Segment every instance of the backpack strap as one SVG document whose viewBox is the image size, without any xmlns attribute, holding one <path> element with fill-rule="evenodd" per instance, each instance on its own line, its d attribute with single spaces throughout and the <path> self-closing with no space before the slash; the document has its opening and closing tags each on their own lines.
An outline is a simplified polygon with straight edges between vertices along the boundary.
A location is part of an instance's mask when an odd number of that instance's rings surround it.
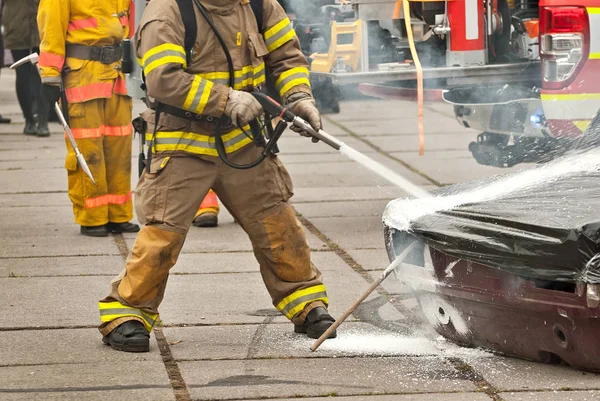
<svg viewBox="0 0 600 401">
<path fill-rule="evenodd" d="M 255 16 L 259 32 L 262 34 L 263 33 L 263 0 L 250 0 L 250 4 L 253 12 Z"/>
<path fill-rule="evenodd" d="M 179 8 L 182 19 L 184 26 L 185 33 L 184 46 L 186 54 L 187 64 L 189 66 L 192 60 L 192 51 L 196 41 L 197 35 L 197 24 L 195 16 L 194 8 L 192 0 L 176 0 L 177 4 Z"/>
</svg>

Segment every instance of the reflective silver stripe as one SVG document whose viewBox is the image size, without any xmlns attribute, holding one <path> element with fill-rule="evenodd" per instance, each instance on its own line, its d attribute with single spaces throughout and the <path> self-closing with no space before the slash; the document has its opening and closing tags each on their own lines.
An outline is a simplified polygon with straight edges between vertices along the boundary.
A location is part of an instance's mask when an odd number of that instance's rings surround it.
<svg viewBox="0 0 600 401">
<path fill-rule="evenodd" d="M 300 72 L 293 74 L 280 81 L 277 85 L 277 91 L 280 92 L 285 85 L 295 79 L 299 79 L 304 78 L 308 79 L 309 78 L 309 74 L 305 72 Z"/>
<path fill-rule="evenodd" d="M 184 145 L 191 146 L 208 149 L 216 149 L 215 142 L 210 142 L 198 141 L 193 139 L 183 138 L 160 138 L 160 131 L 156 136 L 155 141 L 158 146 L 163 145 Z M 241 133 L 236 136 L 224 142 L 225 149 L 238 143 L 247 138 L 247 136 L 243 133 Z"/>
<path fill-rule="evenodd" d="M 138 316 L 144 319 L 149 325 L 154 326 L 155 320 L 140 311 L 141 310 L 126 308 L 113 308 L 111 309 L 100 309 L 100 316 L 107 315 L 133 315 Z"/>
<path fill-rule="evenodd" d="M 253 86 L 253 81 L 257 80 L 265 75 L 265 71 L 263 67 L 255 76 L 253 71 L 249 71 L 244 74 L 240 76 L 236 76 L 234 79 L 234 83 L 235 89 L 241 89 L 247 86 Z M 213 83 L 220 84 L 228 86 L 229 84 L 229 78 L 215 78 L 213 79 L 209 78 L 205 79 L 210 79 Z M 243 87 L 242 84 L 245 81 L 249 81 Z M 204 74 L 198 74 L 201 76 Z M 211 76 L 207 74 L 208 77 Z"/>
<path fill-rule="evenodd" d="M 318 292 L 306 295 L 298 298 L 292 301 L 285 306 L 281 311 L 283 314 L 287 315 L 290 310 L 299 305 L 303 303 L 309 302 L 321 298 L 327 298 L 327 293 L 323 291 L 324 292 Z"/>
<path fill-rule="evenodd" d="M 195 96 L 189 109 L 190 110 L 195 112 L 196 111 L 201 100 L 203 96 L 207 81 L 206 79 L 202 78 L 198 86 Z"/>
<path fill-rule="evenodd" d="M 148 67 L 151 63 L 161 58 L 171 56 L 181 58 L 185 63 L 185 56 L 181 54 L 182 53 L 177 51 L 171 50 L 164 50 L 147 58 L 144 64 L 144 68 Z"/>
<path fill-rule="evenodd" d="M 288 33 L 293 30 L 292 26 L 289 22 L 286 26 L 272 36 L 271 36 L 267 39 L 265 39 L 265 42 L 268 48 L 269 48 L 278 40 Z"/>
</svg>

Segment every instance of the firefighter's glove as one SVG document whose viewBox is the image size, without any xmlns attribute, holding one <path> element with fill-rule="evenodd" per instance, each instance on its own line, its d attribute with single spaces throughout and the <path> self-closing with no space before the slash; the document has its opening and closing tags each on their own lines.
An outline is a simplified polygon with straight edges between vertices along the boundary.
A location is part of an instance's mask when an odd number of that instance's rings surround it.
<svg viewBox="0 0 600 401">
<path fill-rule="evenodd" d="M 288 97 L 286 100 L 286 106 L 292 113 L 308 122 L 312 128 L 318 131 L 322 128 L 321 118 L 320 114 L 315 105 L 315 102 L 313 98 L 309 93 L 301 92 L 296 92 Z M 291 125 L 290 129 L 306 137 L 312 137 L 312 142 L 317 143 L 319 140 L 305 131 L 293 125 Z"/>
<path fill-rule="evenodd" d="M 61 91 L 59 86 L 57 85 L 53 85 L 44 83 L 42 86 L 42 94 L 47 101 L 53 105 L 55 103 L 60 99 L 61 95 Z"/>
<path fill-rule="evenodd" d="M 263 114 L 263 108 L 256 98 L 247 92 L 230 89 L 229 90 L 229 96 L 225 107 L 224 114 L 230 117 L 233 124 L 237 127 L 243 127 L 251 121 L 259 117 Z"/>
</svg>

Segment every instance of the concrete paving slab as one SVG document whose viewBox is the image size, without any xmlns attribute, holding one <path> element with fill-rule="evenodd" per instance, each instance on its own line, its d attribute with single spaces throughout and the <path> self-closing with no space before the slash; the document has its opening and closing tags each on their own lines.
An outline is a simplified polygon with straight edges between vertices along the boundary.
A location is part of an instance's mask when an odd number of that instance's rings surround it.
<svg viewBox="0 0 600 401">
<path fill-rule="evenodd" d="M 247 252 L 230 252 L 208 253 L 185 253 L 181 254 L 176 264 L 171 271 L 172 274 L 207 274 L 228 273 L 259 272 L 259 265 L 255 258 L 253 252 Z M 346 270 L 347 266 L 342 263 L 340 259 L 335 253 L 328 251 L 321 252 L 311 252 L 311 261 L 322 271 L 339 270 Z"/>
<path fill-rule="evenodd" d="M 374 200 L 362 201 L 356 200 L 352 201 L 332 202 L 315 203 L 295 204 L 296 210 L 309 219 L 315 217 L 350 217 L 373 216 L 381 217 L 385 207 L 392 199 Z"/>
<path fill-rule="evenodd" d="M 483 375 L 491 385 L 502 391 L 551 390 L 559 390 L 563 389 L 582 390 L 591 389 L 600 390 L 600 374 L 578 371 L 573 369 L 560 366 L 549 365 L 510 358 L 506 358 L 500 363 L 487 363 L 484 361 L 475 361 L 472 365 L 476 371 Z"/>
<path fill-rule="evenodd" d="M 191 227 L 189 231 L 181 253 L 186 253 L 237 252 L 241 251 L 246 252 L 252 251 L 252 245 L 247 235 L 239 225 L 234 223 L 231 218 L 230 222 L 224 221 L 220 222 L 218 228 L 205 228 Z M 309 247 L 318 250 L 325 249 L 324 243 L 307 230 L 304 230 Z M 125 240 L 131 250 L 136 238 L 132 235 L 128 235 Z M 220 215 L 219 219 L 222 220 Z"/>
<path fill-rule="evenodd" d="M 9 225 L 17 225 L 24 226 L 24 222 L 28 221 L 37 222 L 42 225 L 51 225 L 64 224 L 74 221 L 73 210 L 71 203 L 65 193 L 66 200 L 59 206 L 37 206 L 9 208 L 0 208 L 0 213 L 3 217 L 3 224 Z"/>
<path fill-rule="evenodd" d="M 351 249 L 381 249 L 385 253 L 385 247 L 383 235 L 383 226 L 380 218 L 376 216 L 363 216 L 361 217 L 345 217 L 311 218 L 311 222 L 317 226 L 319 230 L 347 251 Z"/>
<path fill-rule="evenodd" d="M 119 273 L 124 265 L 123 258 L 119 255 L 113 256 L 83 256 L 61 257 L 50 258 L 46 257 L 0 259 L 0 277 L 30 277 L 73 276 L 96 275 L 115 275 Z"/>
<path fill-rule="evenodd" d="M 174 395 L 167 375 L 163 365 L 158 363 L 131 361 L 125 364 L 103 363 L 84 363 L 49 365 L 24 366 L 4 367 L 0 368 L 0 398 L 15 400 L 49 399 L 74 400 L 86 399 L 103 400 L 123 399 L 174 400 Z"/>
<path fill-rule="evenodd" d="M 0 286 L 3 290 L 4 307 L 0 309 L 0 328 L 57 327 L 80 326 L 96 326 L 99 322 L 99 316 L 97 306 L 98 300 L 107 295 L 109 289 L 110 277 L 63 277 L 59 278 L 45 277 L 34 277 L 30 278 L 0 278 Z"/>
<path fill-rule="evenodd" d="M 461 379 L 449 363 L 433 358 L 386 358 L 380 359 L 350 358 L 320 359 L 310 358 L 309 359 L 275 360 L 221 361 L 181 362 L 180 368 L 193 398 L 204 399 L 242 399 L 280 397 L 296 398 L 309 396 L 366 395 L 425 391 L 429 392 L 450 391 L 475 391 L 475 387 L 471 382 Z"/>
<path fill-rule="evenodd" d="M 154 333 L 151 333 L 150 345 L 153 352 L 145 353 L 132 353 L 118 352 L 102 343 L 100 334 L 96 328 L 80 328 L 76 329 L 29 330 L 7 331 L 0 331 L 0 343 L 11 345 L 3 350 L 0 366 L 5 367 L 25 365 L 49 365 L 99 363 L 107 363 L 123 364 L 144 362 L 162 366 L 162 359 L 159 352 Z"/>
<path fill-rule="evenodd" d="M 425 152 L 436 150 L 440 151 L 451 150 L 467 150 L 469 145 L 474 139 L 471 135 L 459 134 L 429 134 L 425 136 Z M 402 152 L 418 156 L 419 146 L 418 135 L 412 140 L 407 140 L 406 136 L 396 135 L 398 136 L 370 137 L 367 138 L 370 142 L 389 153 L 398 152 Z"/>
<path fill-rule="evenodd" d="M 326 187 L 301 187 L 297 186 L 295 189 L 295 195 L 292 199 L 294 204 L 299 203 L 354 200 L 381 200 L 394 199 L 407 196 L 406 192 L 399 188 L 394 186 L 355 186 L 330 188 Z M 432 186 L 419 185 L 421 187 L 427 189 L 435 188 Z"/>
<path fill-rule="evenodd" d="M 535 167 L 533 164 L 521 164 L 511 168 L 502 168 L 480 165 L 472 158 L 453 158 L 438 154 L 427 154 L 423 157 L 398 153 L 391 153 L 391 155 L 412 165 L 416 168 L 428 175 L 445 184 L 450 184 L 510 173 Z"/>
<path fill-rule="evenodd" d="M 370 249 L 358 250 L 354 249 L 348 252 L 365 270 L 373 270 L 375 275 L 383 271 L 390 264 L 387 254 L 384 250 L 379 249 L 369 250 Z"/>
<path fill-rule="evenodd" d="M 365 167 L 347 158 L 347 161 L 338 163 L 312 163 L 308 165 L 289 165 L 288 169 L 296 186 L 306 187 L 307 186 L 332 186 L 336 187 L 341 186 L 363 186 L 370 185 L 375 186 L 379 185 L 388 186 L 389 182 L 375 174 Z M 369 157 L 389 168 L 416 185 L 429 185 L 431 183 L 419 175 L 409 170 L 397 162 L 384 155 L 377 153 L 369 153 Z"/>
<path fill-rule="evenodd" d="M 308 138 L 298 135 L 294 136 L 288 136 L 282 139 L 279 146 L 282 155 L 291 154 L 304 154 L 316 152 L 319 153 L 338 153 L 338 151 L 323 143 L 312 143 L 310 138 Z M 361 152 L 365 151 L 368 152 L 374 150 L 359 140 L 355 138 L 347 136 L 340 136 L 340 138 L 343 142 Z M 334 135 L 332 131 L 331 135 Z"/>
<path fill-rule="evenodd" d="M 38 193 L 4 194 L 0 194 L 0 207 L 14 207 L 12 208 L 22 207 L 49 206 L 49 207 L 69 205 L 70 201 L 66 190 L 50 193 L 44 193 L 43 195 Z"/>
<path fill-rule="evenodd" d="M 3 245 L 0 249 L 0 258 L 29 257 L 71 256 L 80 255 L 86 256 L 99 255 L 113 255 L 118 254 L 118 249 L 112 237 L 96 238 L 86 237 L 79 234 L 79 227 L 73 224 L 68 226 L 43 226 L 33 232 L 31 226 L 26 227 L 24 226 L 18 229 L 13 227 L 12 231 L 0 233 L 0 239 Z M 26 236 L 27 229 L 31 235 Z"/>
<path fill-rule="evenodd" d="M 43 170 L 37 171 L 35 175 L 26 170 L 6 171 L 0 174 L 0 193 L 25 193 L 34 191 L 36 192 L 63 191 L 67 189 L 67 183 L 66 174 L 57 174 L 58 171 L 52 170 Z"/>
<path fill-rule="evenodd" d="M 291 323 L 267 323 L 259 325 L 216 326 L 196 327 L 169 327 L 164 329 L 165 336 L 170 345 L 173 356 L 178 362 L 185 361 L 268 359 L 318 358 L 323 359 L 331 358 L 368 357 L 432 356 L 440 358 L 466 356 L 477 358 L 485 360 L 492 358 L 491 354 L 464 349 L 433 336 L 429 337 L 418 335 L 407 336 L 403 333 L 393 330 L 395 321 L 389 320 L 385 328 L 374 318 L 371 322 L 348 320 L 337 329 L 338 337 L 334 339 L 327 339 L 314 353 L 309 348 L 316 341 L 303 335 L 294 333 Z"/>
<path fill-rule="evenodd" d="M 434 393 L 418 394 L 398 394 L 392 395 L 360 396 L 360 398 L 353 396 L 335 396 L 335 401 L 489 401 L 490 398 L 484 394 L 478 393 L 461 393 L 455 394 Z M 322 401 L 324 398 L 302 398 L 302 401 Z M 273 399 L 273 401 L 282 401 L 285 399 Z"/>
<path fill-rule="evenodd" d="M 160 309 L 161 313 L 161 318 L 166 325 L 197 324 L 205 325 L 212 324 L 237 324 L 258 323 L 274 313 L 279 316 L 275 310 L 259 273 L 238 273 L 232 274 L 225 273 L 221 274 L 193 275 L 174 275 L 170 277 L 163 302 Z M 340 258 L 339 262 L 340 269 L 334 269 L 332 264 L 324 276 L 324 280 L 330 301 L 330 311 L 338 317 L 369 285 L 356 273 L 347 269 L 343 270 L 343 262 Z"/>
<path fill-rule="evenodd" d="M 501 397 L 506 401 L 595 401 L 600 400 L 600 392 L 596 391 L 557 391 L 549 392 L 546 391 L 542 392 L 534 392 L 512 393 L 500 393 Z"/>
</svg>

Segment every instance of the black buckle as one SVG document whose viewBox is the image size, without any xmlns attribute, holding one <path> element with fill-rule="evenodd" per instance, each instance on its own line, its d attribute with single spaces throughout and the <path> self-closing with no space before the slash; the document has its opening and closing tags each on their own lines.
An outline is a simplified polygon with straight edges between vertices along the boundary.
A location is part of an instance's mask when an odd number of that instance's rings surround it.
<svg viewBox="0 0 600 401">
<path fill-rule="evenodd" d="M 100 48 L 100 56 L 99 61 L 103 64 L 111 64 L 117 61 L 121 58 L 121 48 L 119 44 L 115 46 L 104 46 Z"/>
</svg>

